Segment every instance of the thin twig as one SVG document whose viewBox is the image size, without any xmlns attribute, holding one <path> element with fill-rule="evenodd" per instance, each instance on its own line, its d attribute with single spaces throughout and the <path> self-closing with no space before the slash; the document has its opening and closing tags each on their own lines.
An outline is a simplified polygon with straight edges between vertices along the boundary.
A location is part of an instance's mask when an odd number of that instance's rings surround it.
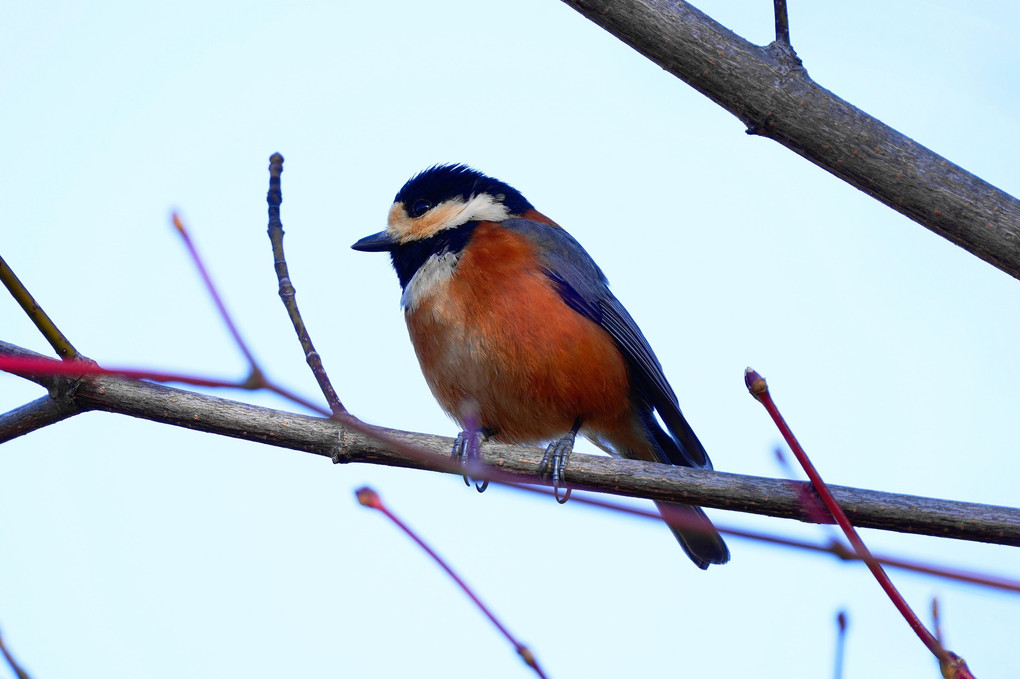
<svg viewBox="0 0 1020 679">
<path fill-rule="evenodd" d="M 796 482 L 792 485 L 797 491 L 805 511 L 813 522 L 823 525 L 830 525 L 834 522 L 810 484 L 806 484 L 802 482 Z M 774 452 L 777 460 L 784 473 L 792 480 L 796 477 L 794 469 L 789 463 L 781 448 L 777 447 Z"/>
<path fill-rule="evenodd" d="M 1020 580 L 989 574 L 932 565 L 886 554 L 871 554 L 874 560 L 884 565 L 899 569 L 996 589 L 1014 594 L 1020 594 Z M 736 527 L 721 523 L 716 520 L 714 524 L 717 530 L 725 535 L 779 546 L 832 555 L 843 561 L 858 561 L 862 560 L 848 545 L 834 541 L 821 543 Z M 615 503 L 584 495 L 574 495 L 571 502 L 584 504 L 616 512 L 654 520 L 663 518 L 670 510 L 668 506 L 660 513 Z M 523 485 L 510 485 L 516 490 L 555 497 L 554 491 L 548 488 Z M 671 515 L 668 522 L 684 523 L 684 515 Z M 690 530 L 699 530 L 692 523 Z"/>
<path fill-rule="evenodd" d="M 145 369 L 121 368 L 105 368 L 93 363 L 75 362 L 59 362 L 42 356 L 13 356 L 0 353 L 0 370 L 16 374 L 32 381 L 45 385 L 51 382 L 53 376 L 68 376 L 72 377 L 99 376 L 121 377 L 134 380 L 151 380 L 157 382 L 170 382 L 217 388 L 251 389 L 260 388 L 271 391 L 324 416 L 330 413 L 319 406 L 288 390 L 267 380 L 257 387 L 252 386 L 248 380 L 238 381 L 177 373 L 170 373 Z"/>
<path fill-rule="evenodd" d="M 265 382 L 262 371 L 235 324 L 210 276 L 202 258 L 199 254 L 182 219 L 175 211 L 172 215 L 172 223 L 184 242 L 192 261 L 199 273 L 205 286 L 207 292 L 212 299 L 222 319 L 234 340 L 235 344 L 244 355 L 249 364 L 250 374 L 246 382 L 250 384 L 250 388 L 260 388 Z"/>
<path fill-rule="evenodd" d="M 249 376 L 241 383 L 206 384 L 205 386 L 213 386 L 232 387 L 253 390 L 265 388 L 319 413 L 328 415 L 328 412 L 270 380 L 255 359 L 236 326 L 206 268 L 203 260 L 189 235 L 188 231 L 178 214 L 174 213 L 171 220 L 184 241 L 194 264 L 199 272 L 207 290 L 214 302 L 236 345 L 242 352 L 249 363 L 250 371 Z M 151 373 L 143 375 L 132 375 L 126 372 L 119 371 L 123 374 L 161 381 L 182 381 L 175 376 L 168 378 L 150 375 L 161 375 L 161 373 Z M 332 407 L 332 415 L 341 415 L 345 413 L 341 404 L 339 412 Z M 282 168 L 282 157 L 276 154 L 280 162 Z"/>
<path fill-rule="evenodd" d="M 11 654 L 4 643 L 2 636 L 0 636 L 0 654 L 2 654 L 18 678 L 19 679 L 29 679 L 29 676 L 25 670 L 20 667 Z"/>
<path fill-rule="evenodd" d="M 0 279 L 11 294 L 60 357 L 67 360 L 72 360 L 79 357 L 78 352 L 64 334 L 60 331 L 5 261 L 0 256 Z"/>
<path fill-rule="evenodd" d="M 964 660 L 957 655 L 949 652 L 949 662 L 938 661 L 941 674 L 947 679 L 974 679 Z M 943 647 L 945 642 L 942 629 L 939 603 L 937 598 L 932 598 L 931 609 L 933 624 L 933 634 Z"/>
<path fill-rule="evenodd" d="M 837 630 L 834 671 L 834 679 L 842 679 L 844 675 L 845 661 L 845 649 L 847 633 L 847 615 L 845 610 L 840 610 L 836 616 Z"/>
<path fill-rule="evenodd" d="M 267 195 L 269 217 L 268 234 L 271 241 L 274 259 L 274 265 L 279 283 L 279 295 L 287 311 L 313 374 L 333 414 L 338 415 L 347 412 L 331 383 L 325 371 L 320 354 L 316 351 L 299 310 L 296 300 L 296 290 L 292 283 L 285 257 L 283 245 L 284 232 L 280 216 L 280 208 L 282 201 L 281 179 L 284 159 L 280 153 L 274 153 L 270 158 L 270 183 Z"/>
<path fill-rule="evenodd" d="M 776 37 L 776 41 L 787 46 L 791 45 L 790 39 L 789 24 L 786 0 L 774 0 L 775 27 Z"/>
<path fill-rule="evenodd" d="M 745 382 L 750 392 L 766 409 L 797 459 L 806 472 L 819 496 L 850 542 L 855 552 L 865 563 L 887 595 L 915 633 L 942 665 L 950 661 L 950 656 L 935 637 L 924 625 L 894 585 L 886 572 L 874 558 L 833 496 L 780 413 L 770 394 L 765 380 L 755 371 L 748 368 L 745 374 Z"/>
<path fill-rule="evenodd" d="M 933 633 L 939 643 L 944 645 L 944 640 L 941 623 L 940 609 L 938 599 L 937 597 L 933 597 L 931 603 L 931 608 L 933 627 Z"/>
<path fill-rule="evenodd" d="M 507 639 L 515 648 L 517 652 L 539 677 L 545 677 L 534 655 L 527 646 L 519 642 L 478 597 L 461 577 L 418 535 L 399 518 L 386 507 L 377 493 L 369 487 L 362 487 L 356 491 L 357 500 L 363 505 L 380 511 L 402 530 L 439 565 L 468 596 L 476 606 Z"/>
</svg>

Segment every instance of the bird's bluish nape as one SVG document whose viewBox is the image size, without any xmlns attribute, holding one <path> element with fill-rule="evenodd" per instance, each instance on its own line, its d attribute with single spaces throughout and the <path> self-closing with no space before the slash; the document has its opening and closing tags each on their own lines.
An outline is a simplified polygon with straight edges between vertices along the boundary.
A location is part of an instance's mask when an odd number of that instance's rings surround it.
<svg viewBox="0 0 1020 679">
<path fill-rule="evenodd" d="M 512 186 L 463 165 L 436 165 L 412 177 L 395 195 L 385 230 L 362 239 L 353 246 L 356 250 L 389 252 L 403 292 L 401 300 L 409 333 L 426 381 L 443 409 L 464 428 L 466 404 L 477 421 L 475 431 L 508 443 L 532 444 L 551 441 L 548 449 L 554 485 L 562 484 L 565 462 L 572 449 L 575 434 L 580 433 L 611 454 L 629 458 L 699 468 L 712 468 L 708 455 L 684 417 L 653 350 L 631 316 L 610 290 L 605 276 L 585 250 L 563 228 L 537 210 Z M 701 509 L 687 505 L 660 503 L 681 546 L 700 569 L 729 560 L 728 548 Z M 461 451 L 470 448 L 463 443 L 473 433 L 465 431 L 458 439 Z"/>
</svg>

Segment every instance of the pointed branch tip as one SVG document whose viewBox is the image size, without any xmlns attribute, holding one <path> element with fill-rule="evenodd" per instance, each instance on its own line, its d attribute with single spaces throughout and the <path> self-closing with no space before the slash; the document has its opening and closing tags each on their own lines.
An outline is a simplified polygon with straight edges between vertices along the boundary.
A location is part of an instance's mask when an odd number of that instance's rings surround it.
<svg viewBox="0 0 1020 679">
<path fill-rule="evenodd" d="M 382 509 L 382 503 L 377 493 L 372 489 L 368 487 L 363 487 L 356 490 L 356 497 L 359 503 L 364 506 L 376 509 Z"/>
<path fill-rule="evenodd" d="M 765 379 L 756 371 L 749 367 L 745 369 L 745 385 L 753 397 L 760 401 L 763 396 L 768 395 L 768 388 Z"/>
</svg>

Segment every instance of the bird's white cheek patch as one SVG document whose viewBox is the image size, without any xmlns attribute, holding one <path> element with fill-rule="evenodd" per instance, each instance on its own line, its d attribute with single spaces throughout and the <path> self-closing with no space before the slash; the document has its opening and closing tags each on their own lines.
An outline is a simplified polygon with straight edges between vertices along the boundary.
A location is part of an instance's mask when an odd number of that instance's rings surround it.
<svg viewBox="0 0 1020 679">
<path fill-rule="evenodd" d="M 502 202 L 503 196 L 494 197 L 486 193 L 483 193 L 472 197 L 454 219 L 449 221 L 449 226 L 456 226 L 471 221 L 503 221 L 509 217 L 509 210 Z"/>
<path fill-rule="evenodd" d="M 437 255 L 432 255 L 416 272 L 406 286 L 401 297 L 401 304 L 405 311 L 412 311 L 425 299 L 432 295 L 442 291 L 454 274 L 460 257 L 459 254 L 448 252 Z"/>
</svg>

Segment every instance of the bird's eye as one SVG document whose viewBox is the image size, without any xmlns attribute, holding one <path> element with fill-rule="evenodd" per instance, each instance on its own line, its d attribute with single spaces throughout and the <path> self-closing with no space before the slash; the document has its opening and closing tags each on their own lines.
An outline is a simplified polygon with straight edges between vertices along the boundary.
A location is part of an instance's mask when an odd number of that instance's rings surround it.
<svg viewBox="0 0 1020 679">
<path fill-rule="evenodd" d="M 417 218 L 428 212 L 433 207 L 431 203 L 424 199 L 420 199 L 415 201 L 411 209 L 410 214 L 411 218 Z"/>
</svg>

